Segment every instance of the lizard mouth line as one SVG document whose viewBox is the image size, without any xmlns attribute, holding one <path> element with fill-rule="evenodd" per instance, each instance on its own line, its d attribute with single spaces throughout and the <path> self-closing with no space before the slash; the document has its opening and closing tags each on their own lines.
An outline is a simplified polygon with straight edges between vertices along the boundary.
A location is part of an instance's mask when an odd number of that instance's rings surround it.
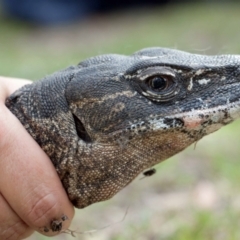
<svg viewBox="0 0 240 240">
<path fill-rule="evenodd" d="M 221 120 L 230 120 L 228 119 L 234 120 L 240 118 L 240 100 L 233 103 L 229 103 L 225 105 L 221 105 L 219 106 L 206 109 L 195 109 L 191 111 L 182 113 L 180 114 L 175 114 L 174 117 L 179 118 L 185 118 L 194 117 L 198 116 L 202 118 L 206 117 L 211 119 L 214 122 L 219 123 L 217 122 L 221 123 Z"/>
<path fill-rule="evenodd" d="M 72 114 L 73 116 L 74 121 L 76 129 L 77 134 L 80 139 L 88 143 L 91 142 L 92 142 L 92 140 L 86 130 L 83 123 L 80 120 L 76 115 Z"/>
<path fill-rule="evenodd" d="M 180 114 L 173 115 L 172 118 L 175 119 L 182 119 L 184 128 L 186 128 L 190 130 L 196 130 L 200 128 L 205 125 L 205 127 L 204 128 L 211 125 L 215 125 L 215 130 L 219 129 L 221 126 L 226 125 L 239 118 L 240 118 L 240 101 L 236 101 L 236 102 L 218 106 L 206 109 L 199 109 L 193 110 L 189 112 L 185 112 Z M 206 125 L 207 121 L 209 124 Z"/>
<path fill-rule="evenodd" d="M 162 130 L 166 131 L 169 129 L 179 128 L 198 129 L 205 121 L 210 121 L 215 124 L 225 125 L 240 117 L 240 101 L 236 101 L 236 102 L 218 106 L 206 109 L 197 109 L 179 114 L 176 114 L 163 117 L 159 116 L 155 116 L 150 120 L 142 120 L 141 122 L 133 123 L 129 125 L 123 130 L 118 130 L 111 133 L 111 136 L 118 138 L 122 136 L 124 132 L 128 135 L 133 135 L 131 136 L 138 135 L 144 133 L 147 129 L 151 129 L 153 131 L 162 131 Z"/>
</svg>

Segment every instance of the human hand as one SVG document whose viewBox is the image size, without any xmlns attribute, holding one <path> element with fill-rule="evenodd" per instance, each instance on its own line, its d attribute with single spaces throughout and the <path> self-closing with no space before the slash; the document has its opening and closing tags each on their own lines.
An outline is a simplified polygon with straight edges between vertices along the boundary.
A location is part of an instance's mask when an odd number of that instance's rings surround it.
<svg viewBox="0 0 240 240">
<path fill-rule="evenodd" d="M 74 210 L 72 205 L 68 199 L 67 195 L 53 166 L 49 158 L 27 132 L 16 117 L 11 113 L 5 105 L 5 100 L 9 95 L 22 86 L 31 82 L 27 80 L 23 80 L 10 78 L 0 77 L 0 210 L 0 239 L 16 240 L 26 238 L 36 231 L 48 236 L 56 235 L 58 232 L 46 231 L 45 226 L 50 226 L 51 221 L 59 219 L 64 215 L 69 218 L 63 222 L 63 229 L 67 229 L 69 226 L 74 214 Z"/>
</svg>

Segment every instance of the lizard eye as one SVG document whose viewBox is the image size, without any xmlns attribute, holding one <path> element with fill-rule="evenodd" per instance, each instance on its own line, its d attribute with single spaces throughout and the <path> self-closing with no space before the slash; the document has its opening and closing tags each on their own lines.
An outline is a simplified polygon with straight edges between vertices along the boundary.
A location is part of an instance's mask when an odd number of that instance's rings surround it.
<svg viewBox="0 0 240 240">
<path fill-rule="evenodd" d="M 163 90 L 168 86 L 168 82 L 167 79 L 161 76 L 154 76 L 147 79 L 150 89 L 151 87 L 152 89 L 153 90 L 158 91 Z"/>
<path fill-rule="evenodd" d="M 177 78 L 178 78 L 176 74 L 172 69 L 165 67 L 152 67 L 154 68 L 149 68 L 141 72 L 138 77 L 138 85 L 142 94 L 151 100 L 158 102 L 165 102 L 171 100 L 178 94 L 179 90 L 179 88 Z"/>
</svg>

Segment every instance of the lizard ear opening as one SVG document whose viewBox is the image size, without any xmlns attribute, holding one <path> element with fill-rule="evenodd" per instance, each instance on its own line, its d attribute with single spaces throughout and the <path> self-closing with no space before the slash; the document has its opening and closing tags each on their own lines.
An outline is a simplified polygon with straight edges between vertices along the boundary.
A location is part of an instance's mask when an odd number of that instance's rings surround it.
<svg viewBox="0 0 240 240">
<path fill-rule="evenodd" d="M 77 117 L 77 116 L 73 114 L 73 118 L 75 123 L 76 128 L 76 132 L 77 132 L 79 138 L 84 141 L 90 143 L 88 142 L 92 142 L 92 141 L 83 124 Z"/>
</svg>

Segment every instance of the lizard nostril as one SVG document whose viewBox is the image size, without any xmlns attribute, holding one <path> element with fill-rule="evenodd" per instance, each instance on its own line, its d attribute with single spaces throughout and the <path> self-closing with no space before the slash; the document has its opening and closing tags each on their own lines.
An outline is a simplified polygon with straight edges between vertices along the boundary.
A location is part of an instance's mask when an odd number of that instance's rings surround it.
<svg viewBox="0 0 240 240">
<path fill-rule="evenodd" d="M 79 138 L 86 142 L 90 142 L 92 141 L 83 124 L 79 119 L 78 117 L 73 114 L 72 113 L 74 121 L 75 122 L 76 130 L 77 133 Z"/>
</svg>

